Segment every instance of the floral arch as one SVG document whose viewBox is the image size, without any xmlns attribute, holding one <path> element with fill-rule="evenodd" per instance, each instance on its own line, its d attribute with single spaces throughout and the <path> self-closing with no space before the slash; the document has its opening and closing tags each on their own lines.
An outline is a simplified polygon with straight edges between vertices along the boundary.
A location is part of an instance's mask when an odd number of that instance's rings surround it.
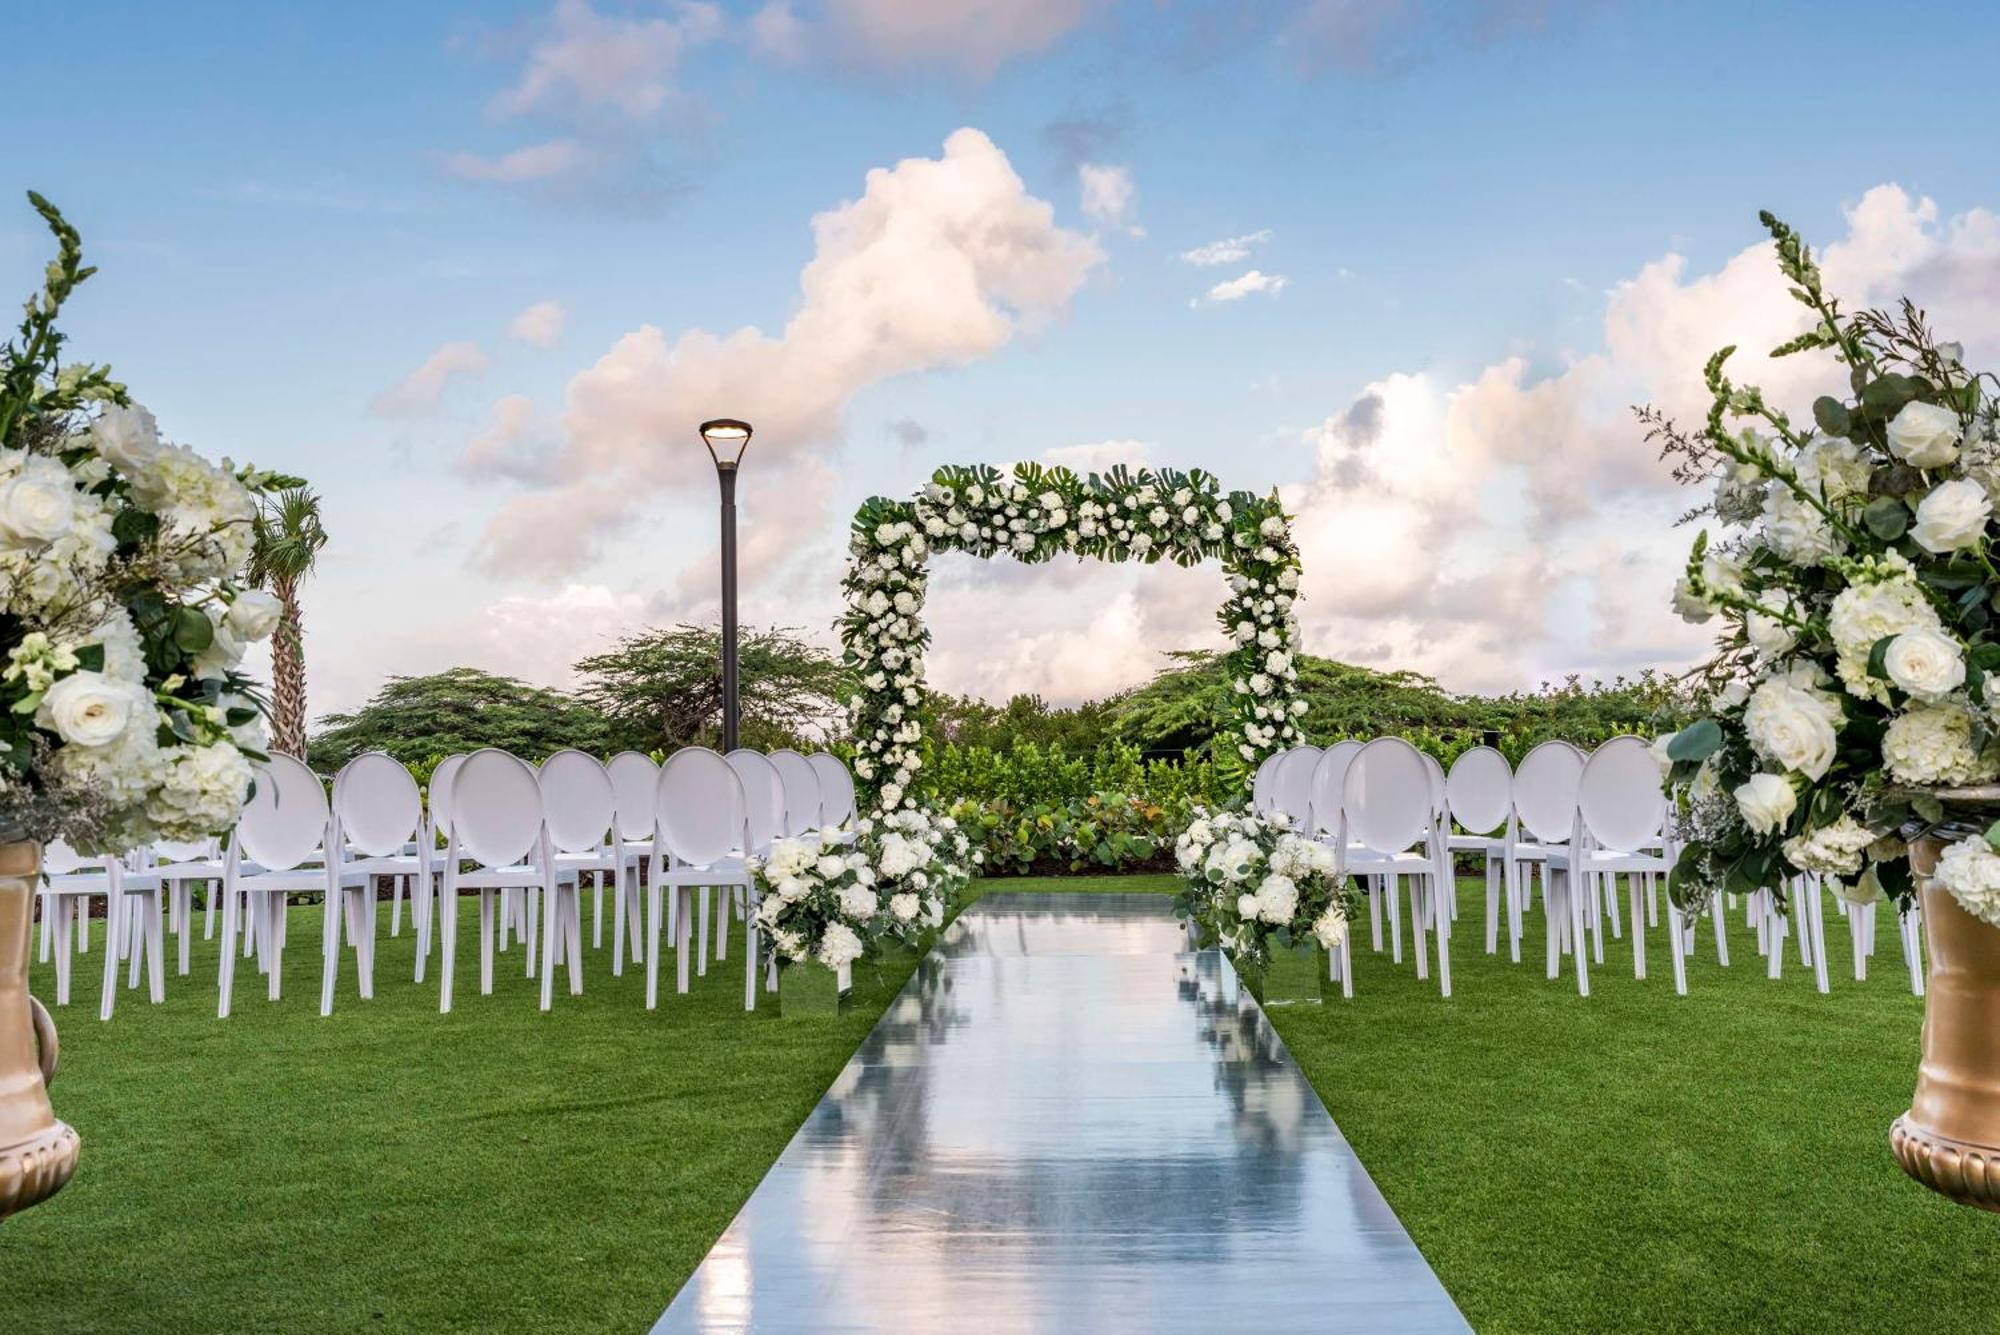
<svg viewBox="0 0 2000 1335">
<path fill-rule="evenodd" d="M 847 704 L 855 745 L 854 771 L 870 807 L 888 812 L 914 803 L 913 781 L 924 762 L 924 654 L 930 638 L 922 616 L 931 553 L 950 550 L 1041 563 L 1065 552 L 1114 562 L 1171 560 L 1185 567 L 1213 557 L 1224 564 L 1229 590 L 1217 617 L 1234 646 L 1228 654 L 1237 722 L 1234 747 L 1217 743 L 1215 761 L 1243 783 L 1268 754 L 1297 743 L 1306 702 L 1297 690 L 1295 606 L 1301 562 L 1277 496 L 1222 491 L 1213 474 L 1113 467 L 1082 478 L 1067 468 L 1021 463 L 1007 473 L 987 465 L 942 467 L 912 500 L 872 497 L 858 509 L 853 525 L 842 631 L 845 660 L 859 685 Z"/>
</svg>

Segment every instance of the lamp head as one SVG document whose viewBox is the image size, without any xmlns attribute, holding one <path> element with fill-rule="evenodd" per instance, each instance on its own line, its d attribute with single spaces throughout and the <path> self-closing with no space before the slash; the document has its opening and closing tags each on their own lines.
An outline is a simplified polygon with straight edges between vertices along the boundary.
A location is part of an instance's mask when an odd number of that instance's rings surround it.
<svg viewBox="0 0 2000 1335">
<path fill-rule="evenodd" d="M 746 422 L 735 419 L 721 418 L 703 422 L 698 431 L 719 470 L 736 468 L 753 434 L 753 428 Z"/>
</svg>

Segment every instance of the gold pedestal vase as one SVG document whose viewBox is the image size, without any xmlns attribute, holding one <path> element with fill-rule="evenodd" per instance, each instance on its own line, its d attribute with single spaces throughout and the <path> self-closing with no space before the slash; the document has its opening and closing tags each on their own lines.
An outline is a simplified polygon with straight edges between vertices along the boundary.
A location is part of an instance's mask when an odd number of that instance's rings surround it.
<svg viewBox="0 0 2000 1335">
<path fill-rule="evenodd" d="M 1968 914 L 1931 876 L 1945 841 L 1927 836 L 1911 846 L 1911 866 L 1921 895 L 1928 973 L 1921 1062 L 1911 1108 L 1891 1125 L 1890 1141 L 1899 1163 L 1915 1180 L 1960 1203 L 2000 1213 L 2000 930 Z"/>
<path fill-rule="evenodd" d="M 46 1089 L 57 1065 L 56 1033 L 48 1012 L 27 993 L 32 911 L 40 868 L 40 846 L 34 842 L 0 842 L 0 1220 L 26 1209 L 60 1191 L 74 1172 L 81 1146 L 76 1131 L 55 1117 Z"/>
</svg>

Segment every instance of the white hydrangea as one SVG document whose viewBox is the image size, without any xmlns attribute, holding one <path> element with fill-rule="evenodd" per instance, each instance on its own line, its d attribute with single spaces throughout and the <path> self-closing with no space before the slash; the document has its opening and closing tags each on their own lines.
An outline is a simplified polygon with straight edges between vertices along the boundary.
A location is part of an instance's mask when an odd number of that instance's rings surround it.
<svg viewBox="0 0 2000 1335">
<path fill-rule="evenodd" d="M 1834 597 L 1828 611 L 1828 628 L 1836 650 L 1836 671 L 1849 695 L 1888 703 L 1887 683 L 1870 675 L 1867 667 L 1876 642 L 1915 629 L 1942 630 L 1940 619 L 1903 559 L 1892 554 Z"/>
<path fill-rule="evenodd" d="M 1883 736 L 1882 750 L 1884 763 L 1891 776 L 1905 783 L 1920 785 L 1963 785 L 1995 777 L 1996 767 L 1974 749 L 1972 738 L 1974 719 L 1969 709 L 1956 702 L 1913 707 L 1891 720 Z"/>
<path fill-rule="evenodd" d="M 1861 870 L 1863 852 L 1876 839 L 1874 834 L 1845 813 L 1836 822 L 1788 839 L 1782 846 L 1785 857 L 1798 871 L 1850 877 Z"/>
<path fill-rule="evenodd" d="M 1940 856 L 1934 874 L 1935 881 L 1950 893 L 1966 912 L 1986 923 L 2000 928 L 2000 855 L 1982 837 L 1973 836 L 1949 845 Z"/>
<path fill-rule="evenodd" d="M 254 773 L 248 760 L 234 745 L 219 742 L 204 746 L 179 745 L 166 754 L 160 784 L 147 802 L 147 816 L 159 836 L 171 839 L 196 839 L 231 825 L 248 796 Z"/>
<path fill-rule="evenodd" d="M 1764 521 L 1763 538 L 1765 545 L 1789 563 L 1808 568 L 1820 565 L 1843 550 L 1842 541 L 1826 516 L 1796 494 L 1785 482 L 1774 479 L 1767 486 L 1763 512 Z"/>
</svg>

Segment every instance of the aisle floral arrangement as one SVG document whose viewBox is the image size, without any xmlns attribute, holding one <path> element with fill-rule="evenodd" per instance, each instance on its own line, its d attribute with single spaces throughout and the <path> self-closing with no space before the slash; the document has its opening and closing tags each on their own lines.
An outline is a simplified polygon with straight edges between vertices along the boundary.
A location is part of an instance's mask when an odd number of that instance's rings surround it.
<svg viewBox="0 0 2000 1335">
<path fill-rule="evenodd" d="M 862 818 L 850 831 L 822 830 L 816 839 L 776 839 L 767 857 L 749 860 L 761 896 L 756 920 L 780 966 L 812 962 L 837 971 L 862 957 L 876 940 L 915 941 L 941 925 L 953 901 L 973 876 L 980 857 L 954 819 L 915 808 L 904 808 L 880 817 Z"/>
<path fill-rule="evenodd" d="M 1897 312 L 1842 313 L 1803 240 L 1766 213 L 1780 267 L 1813 324 L 1772 356 L 1827 353 L 1846 367 L 1848 394 L 1817 399 L 1810 424 L 1796 422 L 1755 388 L 1729 379 L 1725 348 L 1706 367 L 1714 404 L 1703 429 L 1685 433 L 1653 410 L 1641 410 L 1683 480 L 1713 482 L 1714 499 L 1701 509 L 1721 526 L 1697 537 L 1675 605 L 1690 622 L 1721 621 L 1708 716 L 1677 733 L 1668 747 L 1686 844 L 1671 882 L 1678 901 L 1699 908 L 1716 890 L 1749 891 L 1801 871 L 1836 878 L 1849 898 L 1912 897 L 1906 840 L 1933 831 L 1950 840 L 1937 875 L 1968 913 L 2000 926 L 2000 824 L 1990 827 L 1950 790 L 2000 778 L 1993 672 L 2000 667 L 2000 582 L 1992 558 L 1992 514 L 2000 488 L 2000 436 L 1989 376 L 1966 369 L 1959 346 L 1935 339 L 1922 313 L 1906 300 Z"/>
<path fill-rule="evenodd" d="M 1269 961 L 1274 950 L 1315 942 L 1331 951 L 1343 941 L 1353 906 L 1352 891 L 1335 877 L 1336 855 L 1331 847 L 1292 831 L 1285 814 L 1202 810 L 1175 843 L 1176 864 L 1186 884 L 1175 900 L 1176 911 L 1240 962 L 1254 967 Z"/>
<path fill-rule="evenodd" d="M 6 838 L 63 839 L 84 850 L 120 851 L 153 837 L 187 839 L 214 834 L 233 825 L 252 784 L 251 760 L 262 758 L 264 706 L 239 666 L 246 645 L 272 634 L 280 613 L 274 597 L 243 585 L 259 492 L 301 484 L 296 480 L 211 461 L 160 438 L 154 420 L 102 366 L 61 362 L 56 316 L 73 289 L 95 271 L 82 265 L 79 235 L 46 200 L 29 197 L 55 235 L 59 250 L 14 339 L 0 348 L 0 709 L 0 830 Z"/>
<path fill-rule="evenodd" d="M 856 744 L 855 771 L 859 784 L 883 812 L 918 803 L 917 776 L 923 764 L 924 653 L 930 639 L 922 619 L 930 556 L 946 550 L 1044 563 L 1063 552 L 1117 562 L 1173 560 L 1184 567 L 1212 557 L 1223 560 L 1231 591 L 1217 616 L 1233 646 L 1229 654 L 1237 711 L 1235 730 L 1217 742 L 1216 761 L 1240 782 L 1270 753 L 1298 743 L 1306 704 L 1296 687 L 1298 554 L 1279 500 L 1245 492 L 1221 493 L 1217 479 L 1202 471 L 1114 469 L 1082 478 L 1065 468 L 1022 463 L 1006 473 L 988 466 L 946 466 L 911 502 L 876 497 L 863 504 L 854 521 L 842 632 L 845 660 L 860 687 L 847 703 Z"/>
</svg>

